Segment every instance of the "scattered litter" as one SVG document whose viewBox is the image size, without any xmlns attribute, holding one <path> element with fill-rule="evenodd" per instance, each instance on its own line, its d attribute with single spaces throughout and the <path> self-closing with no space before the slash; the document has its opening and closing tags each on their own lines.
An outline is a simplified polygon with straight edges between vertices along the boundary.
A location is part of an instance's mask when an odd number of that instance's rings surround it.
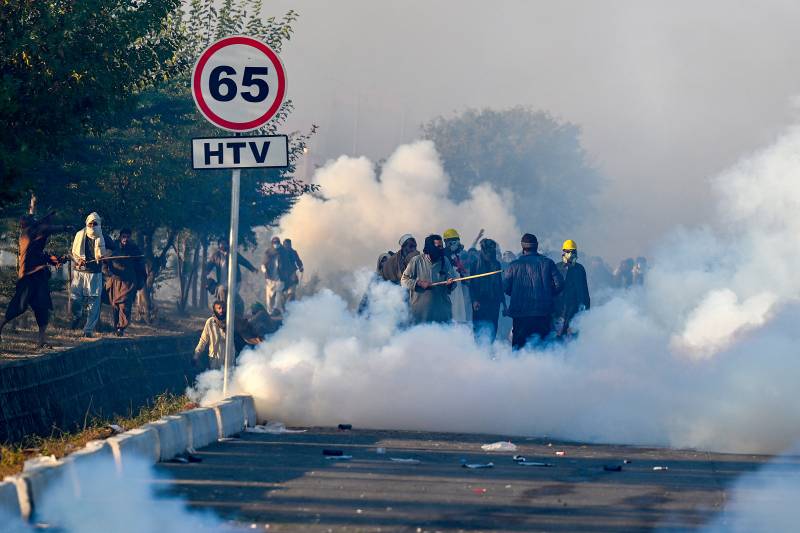
<svg viewBox="0 0 800 533">
<path fill-rule="evenodd" d="M 620 465 L 604 465 L 603 468 L 604 471 L 613 472 L 621 472 L 622 470 L 622 466 Z"/>
<path fill-rule="evenodd" d="M 547 445 L 548 447 L 552 447 L 553 446 L 552 443 L 548 443 Z"/>
<path fill-rule="evenodd" d="M 376 453 L 382 455 L 386 453 L 386 448 L 382 447 L 380 447 L 376 449 Z"/>
<path fill-rule="evenodd" d="M 566 452 L 564 451 L 556 451 L 555 454 L 557 456 L 565 456 Z"/>
<path fill-rule="evenodd" d="M 493 468 L 494 466 L 493 462 L 488 462 L 490 463 L 464 463 L 461 465 L 465 468 L 472 469 L 478 469 Z"/>
<path fill-rule="evenodd" d="M 655 471 L 667 471 L 669 468 L 666 466 L 656 466 L 652 468 Z"/>
<path fill-rule="evenodd" d="M 325 456 L 343 456 L 344 454 L 343 450 L 331 449 L 323 449 L 321 453 Z"/>
<path fill-rule="evenodd" d="M 273 434 L 296 433 L 304 433 L 308 430 L 295 430 L 287 429 L 284 423 L 279 422 L 269 422 L 264 425 L 257 425 L 245 429 L 246 432 L 256 433 Z"/>
<path fill-rule="evenodd" d="M 473 488 L 472 491 L 476 494 L 485 494 L 487 491 L 487 489 L 485 488 Z"/>
<path fill-rule="evenodd" d="M 526 459 L 524 456 L 520 455 L 514 455 L 512 459 L 517 462 L 522 461 L 526 461 Z"/>
<path fill-rule="evenodd" d="M 508 452 L 517 450 L 517 446 L 509 441 L 500 441 L 489 444 L 485 444 L 481 446 L 481 449 L 485 451 L 508 451 Z"/>
<path fill-rule="evenodd" d="M 363 512 L 363 510 L 362 509 L 358 509 L 356 510 L 357 514 L 362 514 Z"/>
<path fill-rule="evenodd" d="M 350 460 L 354 457 L 351 455 L 341 455 L 339 456 L 326 456 L 327 461 L 328 460 L 340 460 L 345 461 Z"/>
<path fill-rule="evenodd" d="M 218 442 L 225 442 L 241 440 L 236 437 L 223 437 L 218 439 Z"/>
<path fill-rule="evenodd" d="M 540 462 L 526 461 L 518 461 L 517 464 L 521 466 L 542 467 L 552 467 L 553 465 L 549 463 Z"/>
<path fill-rule="evenodd" d="M 622 461 L 624 462 L 622 463 L 626 464 L 630 464 L 634 461 L 627 459 L 626 459 Z"/>
<path fill-rule="evenodd" d="M 188 464 L 189 460 L 185 457 L 181 456 L 176 456 L 169 462 L 184 464 Z"/>
<path fill-rule="evenodd" d="M 107 427 L 111 429 L 114 433 L 115 434 L 122 433 L 126 430 L 120 426 L 116 424 L 108 424 Z"/>
<path fill-rule="evenodd" d="M 352 424 L 339 424 L 338 427 L 339 430 L 343 431 L 347 431 L 352 430 Z"/>
<path fill-rule="evenodd" d="M 420 464 L 421 461 L 416 459 L 408 458 L 390 458 L 390 461 L 398 463 L 409 464 Z"/>
<path fill-rule="evenodd" d="M 512 485 L 509 484 L 504 486 L 506 487 L 504 488 L 508 489 L 512 488 Z"/>
</svg>

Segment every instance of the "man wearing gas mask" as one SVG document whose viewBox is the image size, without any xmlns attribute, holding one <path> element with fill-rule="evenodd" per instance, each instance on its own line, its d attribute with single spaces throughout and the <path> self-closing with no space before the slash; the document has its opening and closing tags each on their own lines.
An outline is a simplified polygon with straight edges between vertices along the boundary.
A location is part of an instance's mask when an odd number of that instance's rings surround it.
<svg viewBox="0 0 800 533">
<path fill-rule="evenodd" d="M 446 229 L 443 234 L 445 250 L 445 254 L 454 271 L 457 273 L 458 277 L 464 277 L 468 275 L 467 255 L 463 245 L 460 240 L 460 236 L 456 229 Z M 467 283 L 462 283 L 455 288 L 451 294 L 452 310 L 452 320 L 456 322 L 464 323 L 472 321 L 472 307 L 469 290 Z"/>
<path fill-rule="evenodd" d="M 588 288 L 586 272 L 583 266 L 577 262 L 578 252 L 576 243 L 571 239 L 565 241 L 562 246 L 562 261 L 556 266 L 564 281 L 563 289 L 554 299 L 554 329 L 558 338 L 568 335 L 570 322 L 577 313 L 590 308 L 590 298 Z"/>
</svg>

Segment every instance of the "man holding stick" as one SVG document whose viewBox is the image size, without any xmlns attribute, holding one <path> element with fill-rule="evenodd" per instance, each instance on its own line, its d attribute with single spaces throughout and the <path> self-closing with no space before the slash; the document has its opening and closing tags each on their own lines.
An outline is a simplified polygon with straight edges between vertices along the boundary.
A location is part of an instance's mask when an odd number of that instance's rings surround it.
<svg viewBox="0 0 800 533">
<path fill-rule="evenodd" d="M 450 295 L 457 285 L 453 280 L 455 276 L 452 266 L 446 258 L 442 237 L 438 235 L 433 234 L 426 237 L 422 254 L 412 257 L 403 273 L 400 285 L 409 291 L 409 301 L 413 323 L 433 322 L 446 323 L 452 321 L 452 306 Z"/>
<path fill-rule="evenodd" d="M 71 253 L 73 263 L 75 267 L 70 288 L 70 304 L 73 318 L 72 329 L 77 329 L 83 316 L 84 304 L 87 308 L 87 318 L 84 328 L 84 337 L 92 338 L 100 316 L 103 281 L 101 262 L 102 258 L 111 254 L 106 246 L 101 227 L 101 217 L 94 211 L 86 217 L 86 226 L 77 232 L 73 241 Z"/>
<path fill-rule="evenodd" d="M 49 322 L 50 311 L 53 307 L 49 289 L 50 265 L 60 266 L 62 260 L 47 253 L 44 249 L 51 234 L 66 231 L 66 227 L 49 224 L 54 212 L 37 221 L 34 217 L 35 199 L 31 203 L 30 213 L 20 218 L 19 254 L 18 263 L 18 278 L 14 294 L 6 310 L 5 318 L 0 325 L 0 334 L 7 323 L 21 315 L 30 307 L 34 313 L 38 328 L 38 347 L 43 348 L 52 348 L 46 342 L 46 329 Z"/>
<path fill-rule="evenodd" d="M 129 324 L 133 301 L 137 291 L 144 286 L 145 272 L 141 251 L 131 239 L 131 229 L 123 228 L 120 232 L 114 256 L 105 261 L 103 266 L 108 275 L 106 282 L 106 288 L 113 313 L 113 317 L 116 336 L 121 337 Z"/>
</svg>

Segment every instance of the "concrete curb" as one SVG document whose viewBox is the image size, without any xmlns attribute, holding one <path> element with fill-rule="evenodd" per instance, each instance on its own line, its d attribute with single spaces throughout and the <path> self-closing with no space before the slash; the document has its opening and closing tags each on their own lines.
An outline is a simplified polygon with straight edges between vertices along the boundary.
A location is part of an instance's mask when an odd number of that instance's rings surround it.
<svg viewBox="0 0 800 533">
<path fill-rule="evenodd" d="M 232 400 L 238 400 L 242 402 L 245 427 L 251 428 L 258 424 L 256 409 L 253 397 L 248 395 L 239 395 L 229 398 Z"/>
<path fill-rule="evenodd" d="M 180 415 L 187 419 L 189 423 L 188 448 L 195 449 L 203 447 L 217 440 L 218 434 L 216 415 L 212 409 L 200 407 L 185 412 Z"/>
<path fill-rule="evenodd" d="M 188 429 L 189 425 L 184 417 L 173 415 L 164 417 L 157 421 L 146 424 L 142 428 L 150 428 L 157 431 L 159 443 L 159 460 L 166 461 L 185 451 L 188 447 Z"/>
<path fill-rule="evenodd" d="M 151 464 L 171 459 L 187 450 L 203 447 L 221 438 L 240 433 L 244 427 L 256 425 L 256 413 L 253 398 L 249 396 L 236 396 L 220 402 L 209 408 L 201 407 L 163 418 L 101 441 L 91 441 L 82 449 L 72 453 L 61 460 L 43 460 L 26 462 L 26 467 L 21 474 L 7 477 L 0 485 L 0 512 L 29 521 L 35 513 L 37 501 L 41 503 L 48 488 L 57 484 L 68 487 L 76 494 L 80 493 L 81 482 L 97 468 L 94 461 L 106 459 L 114 462 L 118 474 L 122 472 L 124 462 L 138 456 Z"/>
<path fill-rule="evenodd" d="M 216 417 L 218 433 L 218 438 L 222 438 L 239 433 L 244 429 L 244 413 L 241 400 L 232 398 L 218 403 L 212 406 Z"/>
<path fill-rule="evenodd" d="M 117 469 L 121 472 L 123 468 L 123 457 L 137 456 L 150 463 L 154 464 L 159 461 L 161 453 L 160 442 L 158 431 L 154 428 L 150 427 L 143 427 L 134 429 L 111 437 L 106 441 L 110 447 Z"/>
<path fill-rule="evenodd" d="M 17 486 L 14 482 L 9 480 L 7 481 L 0 482 L 0 516 L 22 517 L 22 511 Z"/>
</svg>

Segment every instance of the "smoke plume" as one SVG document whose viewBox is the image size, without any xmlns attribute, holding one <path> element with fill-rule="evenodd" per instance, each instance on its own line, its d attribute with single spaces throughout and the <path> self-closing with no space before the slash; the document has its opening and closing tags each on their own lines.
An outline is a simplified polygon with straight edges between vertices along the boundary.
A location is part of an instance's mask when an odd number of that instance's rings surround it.
<svg viewBox="0 0 800 533">
<path fill-rule="evenodd" d="M 728 231 L 677 228 L 660 246 L 643 287 L 617 292 L 575 322 L 580 334 L 573 342 L 512 352 L 506 343 L 489 344 L 473 338 L 471 327 L 457 325 L 404 327 L 405 307 L 401 288 L 382 283 L 370 285 L 368 313 L 355 314 L 340 295 L 327 290 L 290 305 L 284 327 L 261 345 L 240 355 L 232 380 L 234 390 L 254 395 L 260 416 L 297 425 L 352 423 L 363 427 L 499 433 L 509 435 L 539 435 L 587 441 L 676 446 L 722 451 L 779 452 L 800 438 L 800 405 L 795 398 L 800 362 L 797 356 L 800 280 L 800 130 L 794 128 L 770 147 L 745 159 L 713 181 L 718 197 L 717 212 Z M 366 160 L 341 158 L 316 175 L 328 200 L 305 199 L 280 225 L 306 246 L 307 262 L 332 275 L 368 262 L 396 235 L 411 230 L 422 234 L 453 225 L 471 232 L 483 225 L 502 240 L 516 239 L 519 232 L 499 196 L 488 187 L 473 193 L 467 205 L 452 205 L 445 198 L 445 182 L 431 144 L 420 143 L 398 149 L 377 180 Z M 194 393 L 208 401 L 220 397 L 219 373 L 207 375 Z M 366 288 L 367 273 L 342 278 L 359 296 Z"/>
</svg>

